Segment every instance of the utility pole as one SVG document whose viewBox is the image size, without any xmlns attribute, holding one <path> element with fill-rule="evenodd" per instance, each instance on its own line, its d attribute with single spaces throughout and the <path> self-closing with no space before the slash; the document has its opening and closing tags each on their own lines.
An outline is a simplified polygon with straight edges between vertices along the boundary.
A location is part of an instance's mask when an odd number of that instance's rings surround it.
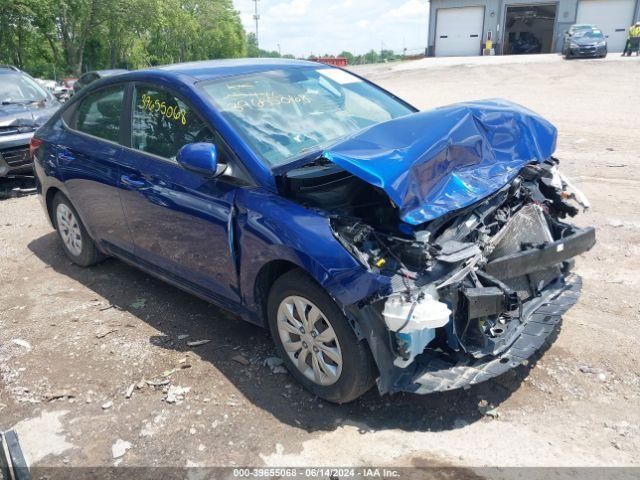
<svg viewBox="0 0 640 480">
<path fill-rule="evenodd" d="M 258 1 L 260 0 L 253 0 L 255 4 L 255 8 L 253 17 L 255 21 L 255 28 L 256 42 L 259 47 L 258 31 L 258 27 L 260 16 L 258 12 Z"/>
</svg>

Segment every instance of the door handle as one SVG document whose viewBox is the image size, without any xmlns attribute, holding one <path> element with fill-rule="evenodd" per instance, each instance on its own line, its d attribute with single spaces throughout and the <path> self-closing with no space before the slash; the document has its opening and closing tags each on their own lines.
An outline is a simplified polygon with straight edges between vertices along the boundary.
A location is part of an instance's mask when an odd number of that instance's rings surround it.
<svg viewBox="0 0 640 480">
<path fill-rule="evenodd" d="M 125 185 L 136 188 L 142 188 L 146 186 L 147 186 L 147 182 L 143 180 L 133 178 L 130 176 L 126 175 L 122 175 L 121 178 L 121 182 Z"/>
</svg>

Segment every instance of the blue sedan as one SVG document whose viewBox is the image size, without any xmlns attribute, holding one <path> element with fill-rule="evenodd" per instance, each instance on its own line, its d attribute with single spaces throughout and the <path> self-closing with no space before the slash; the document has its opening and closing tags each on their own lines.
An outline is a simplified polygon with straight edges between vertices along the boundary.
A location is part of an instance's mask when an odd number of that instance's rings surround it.
<svg viewBox="0 0 640 480">
<path fill-rule="evenodd" d="M 89 84 L 36 132 L 30 146 L 42 205 L 71 261 L 88 267 L 111 255 L 270 330 L 275 346 L 290 373 L 312 393 L 338 404 L 356 399 L 376 383 L 381 394 L 402 391 L 426 393 L 457 388 L 487 380 L 517 365 L 537 351 L 556 329 L 561 316 L 577 299 L 581 281 L 571 273 L 572 258 L 595 244 L 593 228 L 577 228 L 562 219 L 588 207 L 588 200 L 558 170 L 558 160 L 553 157 L 557 132 L 549 122 L 523 107 L 501 100 L 465 103 L 422 112 L 383 89 L 347 71 L 310 62 L 266 59 L 187 63 L 122 74 Z"/>
</svg>

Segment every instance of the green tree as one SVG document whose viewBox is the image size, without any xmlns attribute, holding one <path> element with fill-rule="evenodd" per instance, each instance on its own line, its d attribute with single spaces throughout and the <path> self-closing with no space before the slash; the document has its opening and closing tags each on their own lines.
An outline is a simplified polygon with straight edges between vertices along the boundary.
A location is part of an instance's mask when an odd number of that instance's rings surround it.
<svg viewBox="0 0 640 480">
<path fill-rule="evenodd" d="M 247 52 L 247 39 L 237 11 L 233 7 L 232 0 L 0 0 L 0 62 L 13 64 L 38 76 L 52 77 L 55 72 L 59 78 L 64 74 L 78 75 L 90 69 L 124 67 L 132 69 L 175 62 L 244 56 Z"/>
<path fill-rule="evenodd" d="M 378 63 L 379 61 L 379 54 L 373 49 L 364 55 L 364 63 L 370 64 L 373 63 Z"/>
<path fill-rule="evenodd" d="M 251 32 L 247 34 L 247 56 L 253 58 L 260 57 L 260 51 L 255 33 Z"/>
<path fill-rule="evenodd" d="M 343 51 L 337 56 L 340 57 L 344 58 L 347 60 L 348 64 L 353 65 L 355 61 L 355 57 L 351 52 L 347 51 Z"/>
</svg>

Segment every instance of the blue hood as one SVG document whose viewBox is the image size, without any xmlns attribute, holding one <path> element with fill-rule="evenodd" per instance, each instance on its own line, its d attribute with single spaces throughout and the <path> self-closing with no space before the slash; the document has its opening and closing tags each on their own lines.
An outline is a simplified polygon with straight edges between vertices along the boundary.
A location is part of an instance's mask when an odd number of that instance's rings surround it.
<svg viewBox="0 0 640 480">
<path fill-rule="evenodd" d="M 542 162 L 550 157 L 555 149 L 557 131 L 553 125 L 533 112 L 517 104 L 499 99 L 462 103 L 417 113 L 375 125 L 335 145 L 323 153 L 324 157 L 369 183 L 384 190 L 398 208 L 404 222 L 417 225 L 479 201 L 503 187 L 515 177 L 522 167 L 531 162 Z"/>
</svg>

